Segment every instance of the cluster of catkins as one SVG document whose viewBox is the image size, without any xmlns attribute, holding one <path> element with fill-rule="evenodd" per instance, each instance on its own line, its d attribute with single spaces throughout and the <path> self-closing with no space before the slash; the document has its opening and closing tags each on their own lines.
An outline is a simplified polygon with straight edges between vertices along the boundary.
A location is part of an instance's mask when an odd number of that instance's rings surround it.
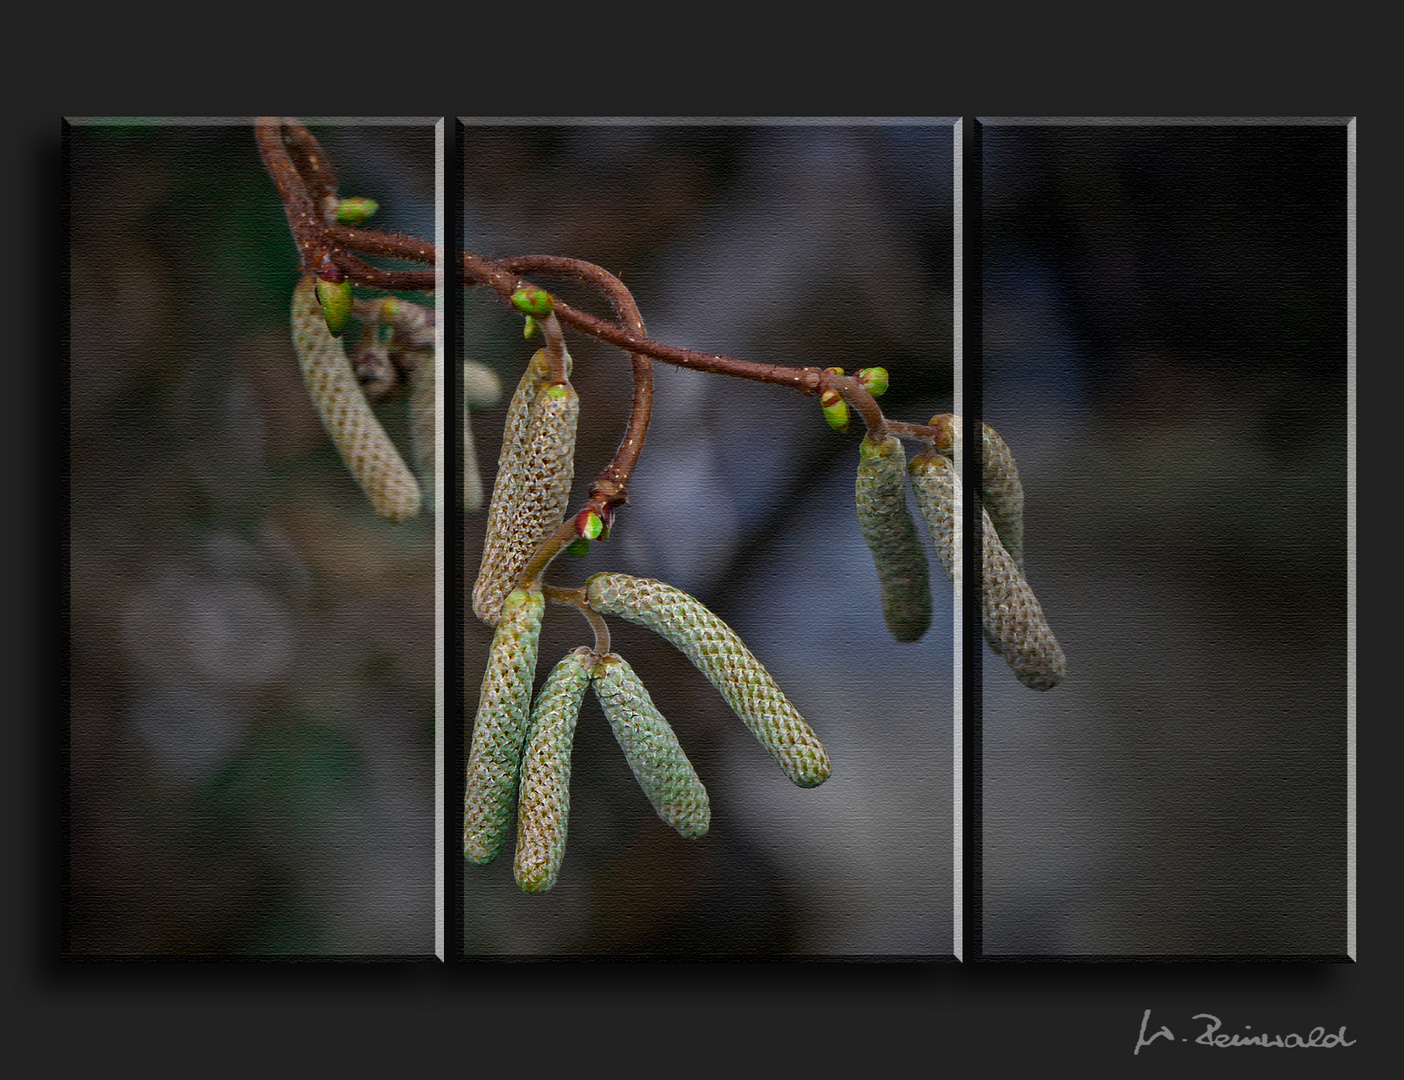
<svg viewBox="0 0 1404 1080">
<path fill-rule="evenodd" d="M 579 400 L 569 382 L 569 357 L 561 379 L 545 349 L 534 355 L 510 403 L 488 519 L 484 552 L 472 599 L 474 613 L 495 629 L 473 725 L 465 790 L 464 856 L 478 865 L 495 859 L 507 837 L 514 804 L 517 822 L 514 875 L 524 892 L 550 890 L 560 870 L 566 843 L 572 742 L 586 689 L 591 687 L 638 782 L 661 819 L 686 838 L 701 838 L 711 825 L 708 795 L 675 735 L 632 667 L 618 653 L 581 646 L 562 658 L 533 697 L 539 635 L 545 600 L 540 584 L 520 580 L 537 549 L 560 529 L 565 517 L 571 483 Z M 831 765 L 821 742 L 758 660 L 725 623 L 693 597 L 663 582 L 617 573 L 590 576 L 583 590 L 583 605 L 596 615 L 615 615 L 653 630 L 676 646 L 705 675 L 796 785 L 812 788 L 827 779 Z"/>
<path fill-rule="evenodd" d="M 662 820 L 688 839 L 702 837 L 711 824 L 708 795 L 671 728 L 628 663 L 616 653 L 580 646 L 560 661 L 532 697 L 544 600 L 539 568 L 524 581 L 534 554 L 563 527 L 572 483 L 579 399 L 569 380 L 570 359 L 557 339 L 555 364 L 548 348 L 534 354 L 509 405 L 472 606 L 475 615 L 495 630 L 474 720 L 465 794 L 464 855 L 478 865 L 497 858 L 516 808 L 515 878 L 523 891 L 544 892 L 554 885 L 565 853 L 572 741 L 586 689 L 592 688 L 640 786 Z M 437 432 L 432 312 L 398 300 L 354 303 L 349 283 L 329 264 L 301 278 L 292 297 L 293 341 L 310 394 L 339 453 L 379 514 L 398 523 L 420 512 L 421 488 L 369 406 L 408 382 L 412 453 L 421 477 L 432 492 Z M 927 559 L 905 499 L 909 480 L 940 561 L 959 591 L 961 584 L 961 487 L 952 459 L 960 436 L 960 417 L 945 414 L 932 418 L 929 448 L 908 462 L 898 436 L 867 434 L 861 443 L 855 493 L 859 526 L 876 564 L 886 622 L 897 641 L 916 641 L 933 617 Z M 670 641 L 705 675 L 796 785 L 813 788 L 829 777 L 830 759 L 813 731 L 734 631 L 696 599 L 661 581 L 600 572 L 572 600 L 592 616 L 614 615 L 647 627 Z M 982 426 L 982 619 L 985 638 L 1026 687 L 1047 690 L 1063 678 L 1066 660 L 1023 573 L 1022 488 L 1010 449 L 992 428 Z M 464 507 L 480 507 L 483 493 L 467 423 L 469 404 L 493 404 L 500 388 L 488 368 L 464 362 Z M 364 325 L 353 363 L 340 338 L 354 309 Z M 820 402 L 832 426 L 847 428 L 847 407 L 831 391 Z M 539 292 L 517 304 L 524 311 L 550 317 L 550 297 Z M 608 526 L 595 517 L 576 544 L 607 537 Z M 887 373 L 876 367 L 859 374 L 880 394 Z"/>
<path fill-rule="evenodd" d="M 961 584 L 961 486 L 952 458 L 961 433 L 960 418 L 946 413 L 932 418 L 934 449 L 915 456 L 908 466 L 900 440 L 895 436 L 876 439 L 869 433 L 861 443 L 855 497 L 861 531 L 874 559 L 880 583 L 884 615 L 891 634 L 899 641 L 914 641 L 928 629 L 932 613 L 926 556 L 906 504 L 905 491 L 908 477 L 943 567 L 959 591 Z M 1012 452 L 992 427 L 982 425 L 982 620 L 985 639 L 996 653 L 1002 654 L 1022 684 L 1041 691 L 1056 685 L 1065 674 L 1066 658 L 1048 625 L 1038 601 L 1023 574 L 1022 515 L 1024 496 Z"/>
</svg>

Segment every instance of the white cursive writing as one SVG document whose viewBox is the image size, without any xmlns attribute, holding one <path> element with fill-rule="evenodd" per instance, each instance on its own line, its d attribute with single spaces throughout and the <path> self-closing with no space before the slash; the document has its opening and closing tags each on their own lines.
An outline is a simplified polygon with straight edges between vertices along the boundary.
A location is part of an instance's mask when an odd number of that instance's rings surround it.
<svg viewBox="0 0 1404 1080">
<path fill-rule="evenodd" d="M 1206 1022 L 1203 1031 L 1194 1038 L 1195 1044 L 1219 1048 L 1254 1046 L 1272 1048 L 1328 1048 L 1353 1046 L 1358 1040 L 1347 1039 L 1345 1025 L 1341 1025 L 1337 1032 L 1329 1034 L 1323 1026 L 1313 1027 L 1306 1036 L 1293 1032 L 1285 1034 L 1251 1033 L 1251 1025 L 1244 1025 L 1244 1033 L 1222 1033 L 1222 1020 L 1212 1014 L 1201 1013 L 1193 1015 L 1192 1019 Z M 1151 1045 L 1160 1038 L 1170 1043 L 1189 1041 L 1185 1036 L 1177 1040 L 1170 1028 L 1162 1023 L 1157 1031 L 1147 1034 L 1150 1025 L 1151 1009 L 1144 1010 L 1133 1054 L 1138 1055 L 1141 1049 Z"/>
</svg>

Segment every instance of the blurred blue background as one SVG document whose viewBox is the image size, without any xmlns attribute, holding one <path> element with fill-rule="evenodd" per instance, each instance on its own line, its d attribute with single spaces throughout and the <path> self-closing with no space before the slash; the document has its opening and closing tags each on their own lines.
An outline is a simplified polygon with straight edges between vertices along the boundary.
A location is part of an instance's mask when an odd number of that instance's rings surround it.
<svg viewBox="0 0 1404 1080">
<path fill-rule="evenodd" d="M 875 572 L 857 526 L 853 492 L 861 423 L 838 435 L 825 424 L 816 401 L 783 389 L 659 365 L 652 428 L 613 537 L 581 560 L 559 559 L 547 580 L 569 585 L 603 569 L 657 577 L 694 594 L 738 631 L 820 736 L 834 761 L 832 777 L 816 790 L 796 789 L 683 655 L 646 630 L 611 619 L 614 647 L 629 660 L 674 728 L 712 797 L 712 831 L 700 841 L 684 841 L 654 816 L 592 698 L 587 698 L 576 737 L 568 848 L 558 883 L 548 895 L 525 896 L 512 881 L 510 849 L 488 867 L 464 867 L 464 946 L 470 954 L 673 956 L 818 955 L 943 956 L 952 952 L 952 610 L 950 585 L 932 557 L 935 613 L 931 630 L 916 644 L 896 644 L 883 624 Z M 465 129 L 465 246 L 481 255 L 562 254 L 587 259 L 619 275 L 634 293 L 651 337 L 668 343 L 778 364 L 889 368 L 892 387 L 881 403 L 892 417 L 921 423 L 952 406 L 952 129 L 950 124 L 604 124 L 527 126 L 469 122 Z M 631 395 L 625 355 L 568 331 L 582 407 L 573 506 L 578 504 L 621 436 Z M 521 320 L 489 297 L 467 293 L 466 355 L 495 368 L 510 393 L 534 347 L 521 338 Z M 544 627 L 538 676 L 571 648 L 592 641 L 583 619 L 553 607 Z M 470 726 L 491 632 L 470 617 L 465 632 L 465 706 Z M 498 454 L 505 403 L 472 419 L 478 455 L 490 473 Z M 482 549 L 483 510 L 465 521 L 465 577 L 470 590 Z M 577 306 L 608 316 L 608 305 L 573 283 L 538 278 Z"/>
</svg>

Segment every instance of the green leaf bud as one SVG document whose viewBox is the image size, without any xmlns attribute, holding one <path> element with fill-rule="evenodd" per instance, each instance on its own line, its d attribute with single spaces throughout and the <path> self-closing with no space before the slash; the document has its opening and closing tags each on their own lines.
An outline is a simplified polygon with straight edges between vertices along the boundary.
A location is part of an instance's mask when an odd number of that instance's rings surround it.
<svg viewBox="0 0 1404 1080">
<path fill-rule="evenodd" d="M 604 526 L 601 518 L 594 512 L 590 510 L 583 510 L 576 516 L 575 527 L 579 536 L 588 540 L 597 539 L 602 534 Z"/>
<path fill-rule="evenodd" d="M 820 402 L 825 419 L 834 430 L 841 432 L 846 431 L 849 425 L 849 409 L 847 403 L 837 391 L 830 389 L 822 392 L 820 396 Z"/>
<path fill-rule="evenodd" d="M 554 301 L 550 294 L 544 290 L 533 287 L 524 287 L 515 291 L 511 296 L 511 303 L 523 314 L 537 318 L 543 318 L 551 313 L 554 308 Z"/>
<path fill-rule="evenodd" d="M 862 369 L 857 372 L 857 378 L 861 385 L 874 397 L 880 397 L 889 387 L 889 376 L 887 370 L 882 367 L 870 367 Z"/>
<path fill-rule="evenodd" d="M 343 276 L 338 280 L 323 276 L 323 272 L 319 272 L 316 279 L 315 292 L 328 330 L 332 337 L 340 337 L 344 332 L 351 316 L 354 302 L 351 282 Z"/>
<path fill-rule="evenodd" d="M 378 209 L 378 204 L 375 200 L 364 197 L 351 197 L 340 200 L 337 207 L 337 220 L 342 224 L 355 226 L 362 223 L 374 215 Z"/>
</svg>

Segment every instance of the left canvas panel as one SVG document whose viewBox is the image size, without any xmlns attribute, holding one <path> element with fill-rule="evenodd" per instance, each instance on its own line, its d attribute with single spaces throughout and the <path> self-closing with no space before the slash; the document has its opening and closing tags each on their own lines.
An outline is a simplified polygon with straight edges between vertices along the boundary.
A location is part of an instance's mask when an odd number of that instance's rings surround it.
<svg viewBox="0 0 1404 1080">
<path fill-rule="evenodd" d="M 442 503 L 436 488 L 443 424 L 436 253 L 443 250 L 437 193 L 443 125 L 431 119 L 159 121 L 110 118 L 65 120 L 68 496 L 65 575 L 69 669 L 63 768 L 65 778 L 63 952 L 69 958 L 441 955 L 442 897 L 440 874 Z"/>
</svg>

